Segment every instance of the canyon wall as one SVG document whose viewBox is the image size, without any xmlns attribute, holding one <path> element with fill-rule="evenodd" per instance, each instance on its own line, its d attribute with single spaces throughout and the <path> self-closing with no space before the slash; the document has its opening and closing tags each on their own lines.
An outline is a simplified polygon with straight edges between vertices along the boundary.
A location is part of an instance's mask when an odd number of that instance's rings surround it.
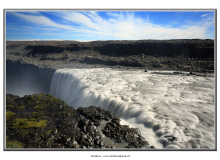
<svg viewBox="0 0 220 160">
<path fill-rule="evenodd" d="M 41 93 L 48 94 L 49 92 L 50 85 L 51 81 L 54 71 L 53 69 L 46 68 L 42 68 L 42 69 L 34 65 L 28 64 L 23 64 L 19 61 L 14 62 L 7 59 L 6 64 L 6 93 L 15 94 L 13 95 L 23 96 L 27 94 L 36 94 Z"/>
</svg>

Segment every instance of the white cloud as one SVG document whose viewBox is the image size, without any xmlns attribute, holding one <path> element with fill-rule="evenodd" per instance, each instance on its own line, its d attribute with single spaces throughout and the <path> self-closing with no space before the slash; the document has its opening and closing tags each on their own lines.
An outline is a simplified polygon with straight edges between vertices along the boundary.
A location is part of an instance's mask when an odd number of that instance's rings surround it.
<svg viewBox="0 0 220 160">
<path fill-rule="evenodd" d="M 203 14 L 201 17 L 207 16 L 209 14 Z"/>
<path fill-rule="evenodd" d="M 42 26 L 68 30 L 69 34 L 78 35 L 76 36 L 82 35 L 83 38 L 86 34 L 89 37 L 94 37 L 95 40 L 97 36 L 98 37 L 102 37 L 108 39 L 110 36 L 113 39 L 166 39 L 180 39 L 203 38 L 207 38 L 208 34 L 207 30 L 209 26 L 214 26 L 214 17 L 208 18 L 208 17 L 199 22 L 191 22 L 187 25 L 182 26 L 178 28 L 173 28 L 172 25 L 161 26 L 153 24 L 150 19 L 148 15 L 146 19 L 135 17 L 134 13 L 129 12 L 121 13 L 111 12 L 107 12 L 107 14 L 110 18 L 106 19 L 102 18 L 97 12 L 93 11 L 78 12 L 74 11 L 63 11 L 61 12 L 54 12 L 54 15 L 58 16 L 68 23 L 65 23 L 66 25 L 55 22 L 48 18 L 42 15 L 30 15 L 19 13 L 13 13 L 18 17 L 22 18 L 31 23 L 37 24 Z M 205 14 L 200 17 L 208 16 Z M 78 24 L 72 26 L 69 24 Z"/>
<path fill-rule="evenodd" d="M 27 21 L 28 22 L 44 26 L 48 27 L 52 27 L 65 29 L 72 30 L 73 28 L 71 26 L 63 25 L 53 22 L 53 21 L 46 17 L 41 15 L 40 16 L 32 15 L 28 15 L 20 13 L 13 13 L 14 15 L 23 19 Z"/>
</svg>

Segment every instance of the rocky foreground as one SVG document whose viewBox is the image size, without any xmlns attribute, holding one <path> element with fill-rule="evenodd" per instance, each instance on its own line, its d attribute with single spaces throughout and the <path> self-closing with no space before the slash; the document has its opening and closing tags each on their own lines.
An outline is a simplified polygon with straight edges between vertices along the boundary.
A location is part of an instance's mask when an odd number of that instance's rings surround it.
<svg viewBox="0 0 220 160">
<path fill-rule="evenodd" d="M 214 73 L 214 40 L 208 39 L 181 39 L 177 40 L 160 40 L 116 41 L 96 41 L 88 42 L 66 41 L 6 41 L 6 60 L 19 61 L 23 63 L 36 65 L 42 68 L 52 68 L 54 69 L 67 68 L 114 67 L 136 67 L 148 70 L 165 70 L 182 71 L 206 73 Z"/>
<path fill-rule="evenodd" d="M 69 148 L 98 149 L 113 149 L 115 148 L 114 144 L 110 146 L 105 144 L 102 138 L 103 135 L 112 139 L 116 143 L 126 143 L 126 148 L 142 148 L 143 146 L 149 148 L 155 148 L 154 146 L 150 146 L 137 128 L 131 128 L 127 125 L 120 125 L 120 119 L 111 112 L 98 107 L 90 106 L 92 107 L 78 108 L 76 111 L 73 107 L 69 106 L 63 101 L 50 95 L 37 94 L 20 97 L 8 94 L 6 96 L 6 149 L 15 148 Z M 97 129 L 103 121 L 107 122 L 101 134 Z"/>
</svg>

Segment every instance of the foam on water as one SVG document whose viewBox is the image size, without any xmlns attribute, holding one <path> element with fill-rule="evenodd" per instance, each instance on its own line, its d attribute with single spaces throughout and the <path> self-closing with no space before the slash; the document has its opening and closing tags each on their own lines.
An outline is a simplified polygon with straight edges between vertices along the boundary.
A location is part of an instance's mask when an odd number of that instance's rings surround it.
<svg viewBox="0 0 220 160">
<path fill-rule="evenodd" d="M 108 69 L 60 69 L 55 72 L 50 87 L 50 94 L 65 101 L 69 105 L 73 106 L 74 108 L 83 107 L 94 105 L 112 111 L 121 118 L 123 123 L 126 123 L 133 127 L 140 129 L 142 134 L 150 144 L 155 146 L 157 148 L 180 148 L 184 149 L 189 148 L 208 148 L 213 149 L 215 145 L 214 124 L 214 115 L 215 111 L 214 102 L 214 77 L 185 76 L 173 75 L 151 74 L 151 71 L 145 72 L 140 70 L 134 71 L 124 71 Z M 174 136 L 178 139 L 171 141 L 168 140 L 169 136 Z"/>
</svg>

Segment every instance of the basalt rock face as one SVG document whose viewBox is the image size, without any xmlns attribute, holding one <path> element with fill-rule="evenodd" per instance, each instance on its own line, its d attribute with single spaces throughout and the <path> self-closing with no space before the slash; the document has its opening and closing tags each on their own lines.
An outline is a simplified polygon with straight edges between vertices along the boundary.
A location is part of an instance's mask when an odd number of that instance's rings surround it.
<svg viewBox="0 0 220 160">
<path fill-rule="evenodd" d="M 112 112 L 108 111 L 105 110 L 99 107 L 92 106 L 84 108 L 80 107 L 77 109 L 78 113 L 82 115 L 86 118 L 93 122 L 95 124 L 93 125 L 99 126 L 101 122 L 101 120 L 105 120 L 108 121 L 114 117 L 112 116 L 114 116 Z"/>
<path fill-rule="evenodd" d="M 50 83 L 54 74 L 55 70 L 48 68 L 39 68 L 38 66 L 29 64 L 22 64 L 20 60 L 15 62 L 8 60 L 6 60 L 6 93 L 15 94 L 13 95 L 23 96 L 26 94 L 37 94 L 41 93 L 48 94 L 49 92 Z"/>
<path fill-rule="evenodd" d="M 96 127 L 100 125 L 101 120 L 110 121 L 115 124 L 115 119 L 119 119 L 111 112 L 98 107 L 90 106 L 92 107 L 78 108 L 76 111 L 73 107 L 69 106 L 63 101 L 50 95 L 38 94 L 31 95 L 22 97 L 14 96 L 10 94 L 6 94 L 6 148 L 76 148 L 82 148 L 87 149 L 100 148 L 114 148 L 114 146 L 108 146 L 103 142 L 101 134 L 98 131 Z M 135 129 L 127 127 L 124 132 L 133 135 L 137 135 L 135 140 L 131 138 L 126 142 L 129 142 L 129 148 L 137 148 L 141 146 L 138 144 L 143 144 L 147 143 L 146 140 L 141 137 L 139 129 Z M 118 128 L 114 128 L 114 131 L 117 133 L 121 131 L 121 128 L 126 128 L 121 125 L 117 124 Z M 121 137 L 122 136 L 127 136 L 125 135 L 121 132 Z M 143 139 L 137 139 L 138 136 Z M 104 133 L 108 133 L 105 130 Z"/>
<path fill-rule="evenodd" d="M 149 144 L 141 134 L 141 132 L 136 128 L 131 128 L 127 125 L 120 125 L 120 119 L 116 118 L 114 118 L 109 122 L 107 123 L 103 130 L 103 133 L 108 137 L 115 140 L 115 142 L 119 143 L 123 142 L 127 142 L 128 144 L 127 148 L 141 148 L 146 145 L 150 145 Z M 151 146 L 151 148 L 154 148 L 154 146 Z"/>
<path fill-rule="evenodd" d="M 16 41 L 6 41 L 6 59 L 14 61 L 21 61 L 24 63 L 34 64 L 38 66 L 58 69 L 59 68 L 79 68 L 102 67 L 110 66 L 111 67 L 137 67 L 149 70 L 168 70 L 210 73 L 214 73 L 214 40 L 206 39 L 181 39 L 177 40 L 154 40 L 108 41 L 76 42 L 78 41 Z"/>
<path fill-rule="evenodd" d="M 10 51 L 17 47 L 21 50 L 25 51 L 27 52 L 22 52 L 29 56 L 33 56 L 44 55 L 52 53 L 61 53 L 65 51 L 70 51 L 70 52 L 87 50 L 94 51 L 98 51 L 100 54 L 112 56 L 133 55 L 143 54 L 154 56 L 154 55 L 159 56 L 165 56 L 170 57 L 176 55 L 185 55 L 191 58 L 210 58 L 210 57 L 214 58 L 214 40 L 208 39 L 174 39 L 172 40 L 133 40 L 103 41 L 82 42 L 72 41 L 38 41 L 34 42 L 29 41 L 23 42 L 13 42 L 7 41 L 7 47 L 8 51 Z M 22 54 L 21 52 L 17 51 L 17 54 Z"/>
<path fill-rule="evenodd" d="M 127 55 L 131 55 L 144 54 L 152 56 L 162 56 L 171 57 L 175 55 L 184 55 L 191 58 L 208 58 L 210 57 L 214 58 L 214 42 L 213 40 L 202 40 L 196 39 L 188 40 L 185 39 L 181 40 L 151 40 L 129 41 L 119 41 L 118 43 L 110 42 L 109 44 L 105 44 L 101 49 L 100 47 L 100 52 L 101 54 L 110 55 L 115 54 L 118 56 Z M 213 53 L 212 55 L 207 55 L 207 53 Z"/>
</svg>

